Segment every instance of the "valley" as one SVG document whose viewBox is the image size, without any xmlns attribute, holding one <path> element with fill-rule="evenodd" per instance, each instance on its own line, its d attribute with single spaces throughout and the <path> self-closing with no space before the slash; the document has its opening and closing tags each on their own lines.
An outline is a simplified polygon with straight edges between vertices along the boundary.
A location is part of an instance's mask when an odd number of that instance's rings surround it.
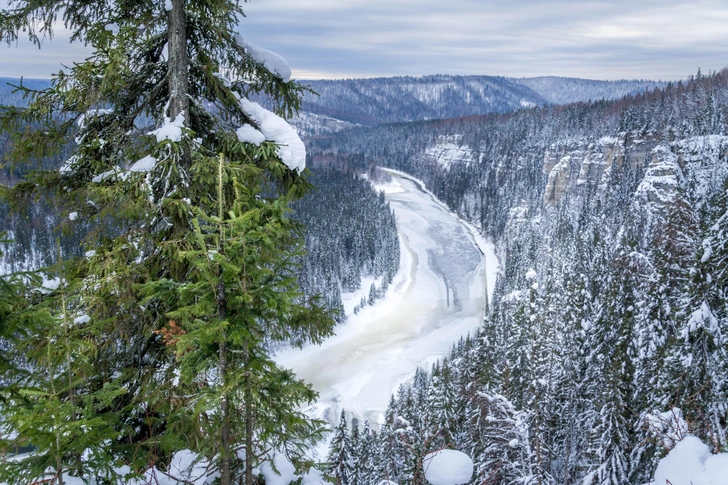
<svg viewBox="0 0 728 485">
<path fill-rule="evenodd" d="M 488 288 L 491 297 L 498 268 L 498 262 L 492 246 L 424 189 L 417 180 L 392 170 L 390 182 L 375 187 L 383 191 L 395 214 L 400 239 L 401 257 L 400 269 L 383 299 L 352 316 L 336 328 L 336 334 L 321 345 L 282 351 L 275 358 L 282 366 L 292 368 L 299 377 L 310 383 L 320 394 L 318 403 L 308 411 L 312 416 L 323 418 L 334 425 L 342 408 L 373 423 L 382 424 L 385 410 L 391 396 L 401 384 L 410 381 L 417 367 L 427 368 L 436 360 L 446 356 L 461 337 L 473 332 L 481 325 L 485 309 L 484 288 Z M 357 299 L 349 293 L 349 299 Z"/>
</svg>

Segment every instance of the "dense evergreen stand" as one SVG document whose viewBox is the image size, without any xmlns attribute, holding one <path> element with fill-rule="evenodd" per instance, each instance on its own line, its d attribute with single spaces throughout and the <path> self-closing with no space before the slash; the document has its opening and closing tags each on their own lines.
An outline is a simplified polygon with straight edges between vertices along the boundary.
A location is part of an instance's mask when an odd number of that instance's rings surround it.
<svg viewBox="0 0 728 485">
<path fill-rule="evenodd" d="M 237 1 L 172 2 L 13 1 L 0 15 L 0 36 L 10 43 L 25 33 L 38 44 L 61 19 L 75 38 L 94 47 L 93 56 L 55 75 L 51 88 L 35 91 L 20 87 L 29 97 L 28 107 L 4 107 L 0 115 L 1 129 L 14 132 L 8 157 L 12 167 L 36 163 L 38 168 L 67 140 L 75 138 L 77 147 L 60 171 L 36 169 L 2 196 L 18 209 L 34 197 L 51 195 L 69 216 L 63 230 L 74 231 L 83 223 L 94 228 L 84 238 L 85 257 L 71 258 L 59 253 L 56 266 L 42 270 L 44 280 L 28 278 L 25 300 L 2 315 L 3 327 L 22 316 L 28 322 L 2 334 L 11 341 L 18 363 L 2 388 L 5 448 L 29 442 L 38 448 L 33 456 L 1 467 L 0 482 L 25 483 L 48 477 L 62 483 L 64 474 L 118 480 L 119 473 L 134 475 L 153 467 L 164 471 L 173 453 L 189 449 L 224 483 L 253 483 L 252 469 L 274 449 L 301 465 L 307 445 L 321 434 L 321 425 L 298 412 L 299 406 L 316 398 L 312 389 L 272 362 L 267 351 L 278 342 L 317 342 L 332 332 L 333 320 L 315 300 L 302 297 L 291 269 L 300 229 L 289 217 L 287 205 L 310 189 L 305 175 L 276 142 L 275 133 L 258 145 L 236 135 L 236 129 L 246 124 L 263 131 L 272 115 L 246 103 L 246 96 L 263 93 L 282 115 L 296 111 L 302 88 L 281 72 L 268 70 L 235 33 L 243 13 Z"/>
</svg>

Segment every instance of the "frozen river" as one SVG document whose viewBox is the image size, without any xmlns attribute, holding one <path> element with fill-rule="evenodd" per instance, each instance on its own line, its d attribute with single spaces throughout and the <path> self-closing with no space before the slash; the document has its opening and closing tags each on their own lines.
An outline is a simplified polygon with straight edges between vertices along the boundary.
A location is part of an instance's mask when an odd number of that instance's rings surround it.
<svg viewBox="0 0 728 485">
<path fill-rule="evenodd" d="M 395 213 L 400 238 L 401 258 L 400 269 L 385 298 L 349 317 L 347 322 L 336 328 L 336 334 L 319 346 L 309 346 L 301 350 L 289 349 L 279 353 L 275 358 L 281 365 L 291 368 L 320 393 L 319 402 L 308 411 L 310 415 L 335 423 L 342 408 L 374 423 L 380 423 L 391 395 L 401 384 L 411 379 L 417 366 L 428 366 L 439 358 L 446 355 L 459 338 L 476 329 L 483 319 L 485 288 L 493 289 L 498 264 L 492 246 L 424 189 L 419 182 L 402 174 L 391 172 L 394 176 L 389 184 L 380 186 Z M 369 286 L 365 284 L 360 294 L 349 295 L 344 305 L 348 310 L 367 293 Z"/>
</svg>

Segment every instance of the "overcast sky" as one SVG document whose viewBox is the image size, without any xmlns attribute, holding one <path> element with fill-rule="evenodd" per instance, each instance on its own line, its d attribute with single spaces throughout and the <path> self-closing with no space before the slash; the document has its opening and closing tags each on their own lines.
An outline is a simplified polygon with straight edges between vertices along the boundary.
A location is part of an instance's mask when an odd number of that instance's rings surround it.
<svg viewBox="0 0 728 485">
<path fill-rule="evenodd" d="M 728 66 L 728 0 L 603 0 L 383 0 L 253 0 L 244 6 L 247 16 L 241 27 L 247 41 L 275 51 L 287 58 L 296 78 L 303 79 L 441 74 L 481 74 L 526 77 L 548 75 L 603 79 L 682 79 L 702 68 L 704 73 Z M 68 35 L 61 30 L 56 38 L 39 50 L 26 42 L 11 46 L 0 45 L 0 77 L 49 77 L 61 64 L 83 59 L 88 52 L 80 45 L 67 43 Z"/>
</svg>

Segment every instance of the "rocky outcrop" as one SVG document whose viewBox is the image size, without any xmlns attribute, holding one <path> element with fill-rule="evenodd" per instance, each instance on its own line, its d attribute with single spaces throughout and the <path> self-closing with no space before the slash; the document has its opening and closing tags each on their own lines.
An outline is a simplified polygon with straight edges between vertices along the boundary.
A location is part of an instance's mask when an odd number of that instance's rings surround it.
<svg viewBox="0 0 728 485">
<path fill-rule="evenodd" d="M 544 204 L 552 206 L 558 204 L 566 191 L 593 184 L 604 185 L 608 179 L 610 173 L 613 168 L 621 168 L 625 163 L 632 167 L 643 166 L 647 163 L 652 150 L 656 145 L 656 141 L 648 138 L 635 139 L 623 134 L 618 137 L 605 137 L 593 142 L 584 140 L 570 141 L 557 145 L 552 145 L 544 154 L 543 172 L 547 177 L 547 183 L 544 195 Z"/>
<path fill-rule="evenodd" d="M 728 171 L 728 137 L 719 135 L 699 136 L 662 144 L 650 138 L 630 138 L 624 134 L 617 138 L 605 137 L 595 142 L 569 141 L 559 145 L 552 145 L 544 154 L 543 171 L 547 178 L 543 202 L 548 206 L 556 206 L 567 191 L 577 191 L 588 185 L 605 186 L 612 170 L 622 168 L 626 163 L 631 168 L 640 168 L 644 170 L 644 175 L 635 192 L 635 204 L 650 204 L 654 210 L 661 211 L 673 202 L 681 189 L 710 192 L 722 181 Z"/>
<path fill-rule="evenodd" d="M 571 177 L 571 155 L 565 155 L 555 164 L 549 169 L 546 191 L 544 196 L 546 204 L 547 203 L 555 204 L 560 200 L 567 188 Z"/>
<path fill-rule="evenodd" d="M 684 180 L 684 176 L 681 168 L 678 163 L 678 156 L 667 147 L 663 146 L 658 146 L 652 152 L 651 160 L 646 170 L 644 178 L 640 183 L 636 191 L 636 195 L 639 200 L 662 207 L 667 205 L 673 202 L 677 194 L 678 189 Z"/>
<path fill-rule="evenodd" d="M 468 164 L 474 161 L 475 157 L 471 148 L 463 143 L 461 135 L 444 135 L 438 137 L 435 145 L 428 147 L 425 152 L 426 157 L 431 161 L 436 163 L 446 170 L 455 164 Z"/>
</svg>

